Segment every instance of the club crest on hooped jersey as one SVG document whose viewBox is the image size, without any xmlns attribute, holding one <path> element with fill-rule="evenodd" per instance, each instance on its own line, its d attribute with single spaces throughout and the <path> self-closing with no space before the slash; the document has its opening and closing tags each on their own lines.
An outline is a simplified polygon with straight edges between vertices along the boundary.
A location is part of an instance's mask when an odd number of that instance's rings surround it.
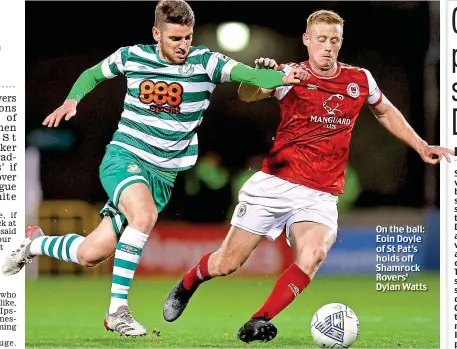
<svg viewBox="0 0 457 349">
<path fill-rule="evenodd" d="M 355 83 L 349 83 L 347 87 L 347 91 L 348 95 L 354 98 L 357 98 L 360 94 L 360 90 L 359 86 Z"/>
<path fill-rule="evenodd" d="M 194 71 L 194 66 L 186 62 L 185 64 L 180 66 L 178 69 L 180 75 L 185 76 L 190 76 Z"/>
</svg>

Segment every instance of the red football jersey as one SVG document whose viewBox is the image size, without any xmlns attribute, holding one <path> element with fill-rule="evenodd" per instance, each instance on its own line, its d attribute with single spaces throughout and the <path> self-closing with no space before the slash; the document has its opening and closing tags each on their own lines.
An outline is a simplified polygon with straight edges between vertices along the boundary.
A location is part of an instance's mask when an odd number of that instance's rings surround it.
<svg viewBox="0 0 457 349">
<path fill-rule="evenodd" d="M 365 69 L 350 66 L 337 62 L 337 72 L 332 76 L 322 76 L 312 71 L 308 61 L 298 64 L 289 64 L 285 69 L 286 73 L 291 66 L 300 67 L 308 71 L 311 77 L 294 86 L 283 86 L 273 91 L 274 95 L 279 101 L 281 120 L 277 131 L 272 149 L 263 162 L 262 171 L 295 183 L 301 184 L 314 189 L 334 194 L 340 194 L 344 192 L 345 170 L 348 161 L 350 141 L 355 122 L 365 102 L 374 107 L 382 101 L 382 94 L 369 71 Z"/>
</svg>

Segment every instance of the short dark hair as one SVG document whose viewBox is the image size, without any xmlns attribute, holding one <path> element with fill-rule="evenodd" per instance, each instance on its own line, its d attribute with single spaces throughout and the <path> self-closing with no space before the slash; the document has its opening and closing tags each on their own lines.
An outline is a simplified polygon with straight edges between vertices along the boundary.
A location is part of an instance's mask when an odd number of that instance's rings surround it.
<svg viewBox="0 0 457 349">
<path fill-rule="evenodd" d="M 195 23 L 195 18 L 194 13 L 188 3 L 182 0 L 161 0 L 156 7 L 155 12 L 155 21 L 154 26 L 159 27 L 165 23 L 171 23 L 175 24 L 186 25 L 190 27 L 193 27 Z"/>
</svg>

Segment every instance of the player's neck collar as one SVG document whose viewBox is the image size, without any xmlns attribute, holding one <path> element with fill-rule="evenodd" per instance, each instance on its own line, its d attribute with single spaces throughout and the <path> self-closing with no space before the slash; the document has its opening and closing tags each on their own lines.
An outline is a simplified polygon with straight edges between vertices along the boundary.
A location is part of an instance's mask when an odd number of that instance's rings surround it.
<svg viewBox="0 0 457 349">
<path fill-rule="evenodd" d="M 311 66 L 309 60 L 304 62 L 305 66 L 307 67 L 309 72 L 317 78 L 322 79 L 331 79 L 336 77 L 339 76 L 339 75 L 341 71 L 341 64 L 338 62 L 336 62 L 336 66 L 337 66 L 336 72 L 332 75 L 322 75 L 314 71 Z"/>
</svg>

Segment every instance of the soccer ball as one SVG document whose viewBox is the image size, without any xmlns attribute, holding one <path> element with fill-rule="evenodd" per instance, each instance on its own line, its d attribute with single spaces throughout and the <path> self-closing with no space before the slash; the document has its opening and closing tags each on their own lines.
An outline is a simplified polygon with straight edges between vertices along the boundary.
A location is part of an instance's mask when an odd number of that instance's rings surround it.
<svg viewBox="0 0 457 349">
<path fill-rule="evenodd" d="M 355 313 L 346 305 L 338 303 L 332 303 L 323 306 L 317 310 L 312 319 L 311 324 L 311 334 L 316 344 L 323 348 L 348 348 L 354 343 L 358 336 L 359 332 L 359 321 Z"/>
</svg>

